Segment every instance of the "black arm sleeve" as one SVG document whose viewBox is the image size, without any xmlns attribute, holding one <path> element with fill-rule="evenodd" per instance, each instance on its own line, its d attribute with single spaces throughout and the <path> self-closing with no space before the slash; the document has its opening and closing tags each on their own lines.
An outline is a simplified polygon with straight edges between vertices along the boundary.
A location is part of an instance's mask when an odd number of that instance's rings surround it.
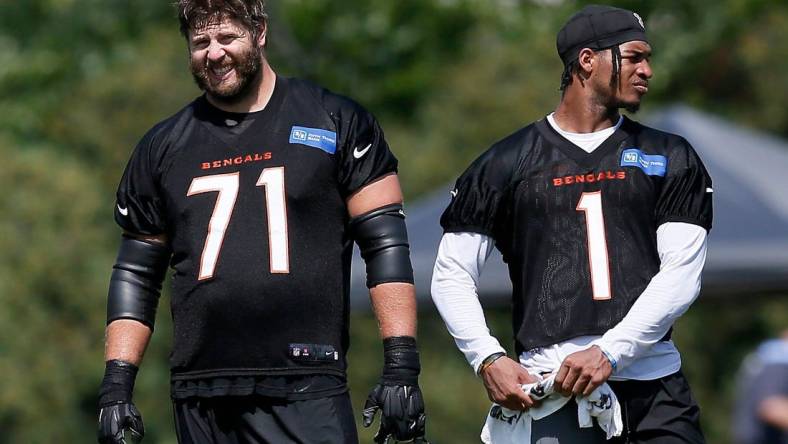
<svg viewBox="0 0 788 444">
<path fill-rule="evenodd" d="M 394 282 L 414 283 L 404 212 L 401 204 L 393 204 L 372 211 L 352 219 L 350 223 L 353 236 L 358 244 L 367 268 L 367 287 L 371 288 L 381 283 Z"/>
<path fill-rule="evenodd" d="M 134 319 L 148 326 L 153 330 L 156 311 L 164 277 L 166 272 L 170 256 L 170 250 L 163 245 L 140 240 L 127 236 L 123 236 L 116 263 L 113 268 L 108 295 L 107 312 L 107 324 L 118 319 Z"/>
</svg>

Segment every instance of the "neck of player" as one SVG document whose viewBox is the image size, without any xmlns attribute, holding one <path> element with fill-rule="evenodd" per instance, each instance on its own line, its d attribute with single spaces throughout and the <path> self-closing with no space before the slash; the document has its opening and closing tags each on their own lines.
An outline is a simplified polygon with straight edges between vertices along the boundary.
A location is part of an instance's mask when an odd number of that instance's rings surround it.
<svg viewBox="0 0 788 444">
<path fill-rule="evenodd" d="M 595 100 L 589 87 L 583 85 L 579 78 L 575 78 L 573 83 L 567 87 L 562 99 L 555 111 L 553 117 L 560 128 L 565 131 L 575 133 L 591 133 L 615 126 L 620 117 L 618 108 L 612 108 L 604 105 Z"/>
<path fill-rule="evenodd" d="M 206 92 L 206 97 L 209 103 L 223 111 L 237 113 L 249 113 L 259 111 L 264 109 L 270 101 L 275 87 L 276 79 L 276 74 L 268 63 L 263 57 L 261 68 L 258 76 L 247 92 L 236 101 L 231 102 L 220 100 Z"/>
</svg>

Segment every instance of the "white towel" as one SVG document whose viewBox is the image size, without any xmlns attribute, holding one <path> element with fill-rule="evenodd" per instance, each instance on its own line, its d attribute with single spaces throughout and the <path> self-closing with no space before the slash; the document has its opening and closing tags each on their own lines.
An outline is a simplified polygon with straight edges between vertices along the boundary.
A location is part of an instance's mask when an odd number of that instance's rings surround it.
<svg viewBox="0 0 788 444">
<path fill-rule="evenodd" d="M 623 430 L 622 413 L 620 405 L 615 394 L 608 384 L 604 383 L 592 392 L 589 396 L 585 397 L 576 396 L 575 399 L 578 405 L 578 422 L 581 428 L 593 427 L 592 418 L 596 418 L 598 426 L 606 432 L 606 439 L 610 439 L 614 437 L 620 436 Z"/>
<path fill-rule="evenodd" d="M 562 396 L 554 392 L 553 387 L 555 375 L 551 375 L 547 378 L 535 383 L 522 385 L 524 392 L 531 395 L 541 394 L 545 396 L 540 406 L 524 411 L 510 410 L 494 403 L 489 413 L 481 434 L 481 441 L 486 444 L 531 444 L 531 421 L 541 419 L 561 409 L 571 398 Z M 597 418 L 597 423 L 606 433 L 607 439 L 622 434 L 623 426 L 620 406 L 616 397 L 609 385 L 605 383 L 593 391 L 588 397 L 577 396 L 573 397 L 578 406 L 578 424 L 580 428 L 588 428 L 593 426 L 592 418 Z"/>
</svg>

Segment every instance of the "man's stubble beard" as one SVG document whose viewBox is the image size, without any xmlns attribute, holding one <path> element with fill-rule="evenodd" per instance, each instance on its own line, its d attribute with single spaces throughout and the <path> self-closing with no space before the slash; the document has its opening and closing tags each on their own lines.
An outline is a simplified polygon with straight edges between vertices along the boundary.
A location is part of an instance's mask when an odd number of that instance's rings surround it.
<svg viewBox="0 0 788 444">
<path fill-rule="evenodd" d="M 618 79 L 619 87 L 611 97 L 611 107 L 615 107 L 617 109 L 625 109 L 628 113 L 634 114 L 638 112 L 640 108 L 642 101 L 642 97 L 636 102 L 626 102 L 618 98 L 617 95 L 618 91 L 620 91 L 623 80 L 619 72 Z M 613 79 L 611 77 L 611 83 L 613 83 Z"/>
<path fill-rule="evenodd" d="M 262 80 L 262 61 L 263 53 L 262 48 L 255 44 L 250 50 L 242 53 L 236 58 L 231 58 L 231 62 L 235 71 L 235 75 L 237 80 L 234 85 L 229 87 L 219 88 L 214 87 L 210 84 L 207 64 L 201 64 L 197 65 L 190 61 L 190 70 L 195 82 L 200 89 L 210 95 L 215 101 L 227 104 L 234 104 L 239 102 L 248 96 L 249 92 L 259 85 Z"/>
<path fill-rule="evenodd" d="M 641 102 L 633 103 L 628 103 L 620 101 L 619 101 L 617 105 L 618 108 L 622 108 L 624 109 L 631 114 L 634 114 L 638 112 L 640 108 Z"/>
<path fill-rule="evenodd" d="M 618 97 L 617 92 L 612 88 L 604 93 L 597 92 L 595 95 L 595 102 L 612 111 L 612 110 L 625 109 L 628 113 L 634 114 L 638 112 L 642 103 L 642 99 L 636 102 L 629 102 L 622 100 Z"/>
</svg>

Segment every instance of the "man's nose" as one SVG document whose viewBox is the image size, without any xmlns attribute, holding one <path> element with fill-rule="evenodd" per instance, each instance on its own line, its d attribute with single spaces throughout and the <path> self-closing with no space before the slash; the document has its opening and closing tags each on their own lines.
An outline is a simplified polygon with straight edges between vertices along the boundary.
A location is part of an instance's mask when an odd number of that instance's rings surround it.
<svg viewBox="0 0 788 444">
<path fill-rule="evenodd" d="M 649 79 L 653 76 L 653 72 L 650 66 L 650 62 L 645 59 L 640 62 L 640 63 L 638 67 L 638 74 L 647 79 Z"/>
<path fill-rule="evenodd" d="M 209 61 L 213 62 L 217 62 L 221 60 L 225 56 L 225 52 L 223 47 L 218 42 L 212 41 L 208 48 L 208 57 Z"/>
</svg>

